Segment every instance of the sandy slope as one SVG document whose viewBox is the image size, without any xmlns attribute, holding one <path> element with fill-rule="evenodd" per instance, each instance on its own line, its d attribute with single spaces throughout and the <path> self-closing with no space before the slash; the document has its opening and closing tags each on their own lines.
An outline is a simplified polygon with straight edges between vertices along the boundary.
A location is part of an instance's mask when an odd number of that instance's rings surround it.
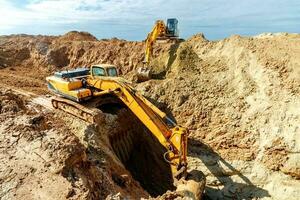
<svg viewBox="0 0 300 200">
<path fill-rule="evenodd" d="M 215 42 L 209 42 L 201 35 L 196 36 L 181 44 L 176 52 L 174 62 L 169 66 L 169 73 L 166 79 L 162 81 L 151 81 L 140 85 L 141 90 L 149 97 L 161 103 L 162 107 L 171 111 L 180 123 L 190 128 L 191 132 L 190 136 L 192 145 L 191 150 L 191 165 L 206 172 L 208 178 L 207 191 L 208 195 L 213 197 L 244 198 L 259 198 L 270 197 L 276 199 L 297 199 L 300 195 L 299 185 L 300 171 L 300 143 L 299 139 L 300 129 L 300 70 L 300 35 L 281 34 L 273 35 L 264 34 L 255 37 L 245 38 L 234 36 L 227 39 Z M 207 147 L 211 148 L 211 151 L 206 151 Z M 161 63 L 166 61 L 161 59 Z"/>
</svg>

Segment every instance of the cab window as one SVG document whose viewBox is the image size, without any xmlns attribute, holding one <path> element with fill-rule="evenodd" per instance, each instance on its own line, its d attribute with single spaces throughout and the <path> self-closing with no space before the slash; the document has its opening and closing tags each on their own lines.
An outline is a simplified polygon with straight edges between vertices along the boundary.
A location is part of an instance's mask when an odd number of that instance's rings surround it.
<svg viewBox="0 0 300 200">
<path fill-rule="evenodd" d="M 92 69 L 93 73 L 93 75 L 96 76 L 105 76 L 105 70 L 103 68 L 99 67 L 93 67 L 93 71 Z"/>
<path fill-rule="evenodd" d="M 117 72 L 116 68 L 109 68 L 107 69 L 108 73 L 108 76 L 112 76 L 113 77 L 117 76 Z"/>
</svg>

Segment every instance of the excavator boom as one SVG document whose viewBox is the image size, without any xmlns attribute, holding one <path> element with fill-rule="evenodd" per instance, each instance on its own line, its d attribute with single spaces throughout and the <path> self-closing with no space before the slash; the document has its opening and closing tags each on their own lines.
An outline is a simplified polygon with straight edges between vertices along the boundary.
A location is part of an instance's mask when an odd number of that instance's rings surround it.
<svg viewBox="0 0 300 200">
<path fill-rule="evenodd" d="M 154 43 L 157 39 L 158 37 L 162 37 L 166 35 L 166 27 L 165 23 L 161 20 L 157 20 L 155 24 L 155 25 L 152 30 L 147 36 L 147 37 L 145 41 L 145 53 L 144 64 L 148 64 L 152 55 L 153 51 L 153 47 Z"/>
</svg>

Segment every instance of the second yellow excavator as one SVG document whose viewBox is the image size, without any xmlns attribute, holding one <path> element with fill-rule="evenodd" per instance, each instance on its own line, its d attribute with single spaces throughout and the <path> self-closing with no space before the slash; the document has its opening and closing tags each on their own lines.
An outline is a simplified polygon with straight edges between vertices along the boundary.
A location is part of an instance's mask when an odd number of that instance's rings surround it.
<svg viewBox="0 0 300 200">
<path fill-rule="evenodd" d="M 167 19 L 167 24 L 165 24 L 163 20 L 157 20 L 155 24 L 150 33 L 149 32 L 145 41 L 145 51 L 144 55 L 143 67 L 138 68 L 137 73 L 138 82 L 139 81 L 143 81 L 147 80 L 151 78 L 151 70 L 149 66 L 150 60 L 153 54 L 153 49 L 154 43 L 158 40 L 164 40 L 169 39 L 173 40 L 178 39 L 179 35 L 178 24 L 178 20 L 175 18 L 169 18 L 171 19 Z"/>
</svg>

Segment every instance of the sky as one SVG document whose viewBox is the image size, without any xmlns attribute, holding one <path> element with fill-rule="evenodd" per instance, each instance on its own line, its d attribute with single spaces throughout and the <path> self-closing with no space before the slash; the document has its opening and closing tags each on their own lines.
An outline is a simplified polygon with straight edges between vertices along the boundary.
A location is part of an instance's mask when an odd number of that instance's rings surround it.
<svg viewBox="0 0 300 200">
<path fill-rule="evenodd" d="M 295 33 L 300 32 L 300 0 L 0 0 L 0 35 L 16 34 L 23 33 L 28 34 L 61 35 L 71 30 L 86 31 L 96 36 L 98 39 L 115 37 L 130 40 L 143 40 L 151 29 L 157 19 L 177 18 L 179 22 L 180 37 L 185 39 L 197 33 L 204 33 L 205 37 L 211 40 L 221 39 L 229 36 L 235 34 L 246 36 L 251 35 L 256 35 L 265 32 L 290 32 Z"/>
</svg>

